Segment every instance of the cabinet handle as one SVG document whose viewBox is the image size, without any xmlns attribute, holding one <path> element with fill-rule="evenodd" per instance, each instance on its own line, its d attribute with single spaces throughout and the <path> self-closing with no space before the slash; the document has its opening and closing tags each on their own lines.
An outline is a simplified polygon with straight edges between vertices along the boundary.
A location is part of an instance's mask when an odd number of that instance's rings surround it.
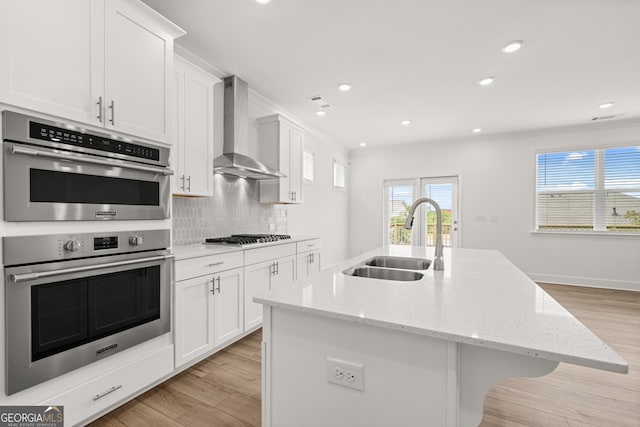
<svg viewBox="0 0 640 427">
<path fill-rule="evenodd" d="M 275 262 L 270 265 L 270 271 L 271 275 L 275 276 L 276 272 L 276 264 Z"/>
<path fill-rule="evenodd" d="M 279 263 L 277 262 L 275 262 L 276 274 L 277 275 L 279 275 Z"/>
<path fill-rule="evenodd" d="M 115 101 L 113 100 L 111 100 L 109 107 L 109 108 L 111 111 L 111 116 L 110 120 L 109 120 L 112 125 L 115 126 Z"/>
<path fill-rule="evenodd" d="M 220 262 L 216 262 L 208 264 L 208 267 L 213 267 L 218 266 L 224 264 L 224 262 L 222 261 L 218 261 Z"/>
<path fill-rule="evenodd" d="M 187 179 L 188 184 L 187 191 L 191 192 L 191 176 L 189 175 Z"/>
<path fill-rule="evenodd" d="M 221 279 L 219 275 L 216 279 L 216 280 L 218 284 L 217 288 L 216 289 L 216 290 L 219 294 L 221 291 L 220 287 L 221 285 Z"/>
<path fill-rule="evenodd" d="M 314 253 L 310 254 L 311 259 L 311 263 L 313 264 L 315 260 L 314 254 L 312 254 Z"/>
<path fill-rule="evenodd" d="M 103 99 L 101 95 L 98 99 L 97 103 L 98 107 L 98 111 L 97 118 L 100 123 L 104 122 L 103 121 Z"/>
<path fill-rule="evenodd" d="M 185 177 L 183 174 L 180 179 L 181 179 L 182 183 L 181 187 L 180 187 L 184 192 L 185 188 Z"/>
<path fill-rule="evenodd" d="M 118 385 L 112 387 L 108 390 L 100 394 L 98 394 L 93 397 L 93 401 L 96 401 L 116 391 L 121 388 L 122 388 L 122 385 Z"/>
<path fill-rule="evenodd" d="M 215 295 L 215 278 L 211 278 L 208 282 L 212 283 L 211 284 L 211 288 L 209 292 L 213 295 Z"/>
</svg>

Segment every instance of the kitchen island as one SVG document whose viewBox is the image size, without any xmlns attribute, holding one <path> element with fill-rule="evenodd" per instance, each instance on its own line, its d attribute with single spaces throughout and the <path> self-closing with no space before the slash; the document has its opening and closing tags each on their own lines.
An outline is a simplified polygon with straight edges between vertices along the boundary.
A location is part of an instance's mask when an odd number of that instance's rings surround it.
<svg viewBox="0 0 640 427">
<path fill-rule="evenodd" d="M 629 367 L 624 360 L 496 250 L 446 249 L 444 271 L 422 270 L 423 277 L 414 281 L 398 281 L 349 276 L 343 273 L 375 256 L 382 255 L 433 259 L 433 249 L 389 245 L 338 264 L 306 279 L 279 286 L 253 300 L 264 305 L 263 347 L 263 426 L 419 426 L 456 427 L 476 426 L 481 422 L 484 397 L 491 385 L 506 378 L 541 376 L 551 372 L 560 361 L 625 374 Z"/>
</svg>

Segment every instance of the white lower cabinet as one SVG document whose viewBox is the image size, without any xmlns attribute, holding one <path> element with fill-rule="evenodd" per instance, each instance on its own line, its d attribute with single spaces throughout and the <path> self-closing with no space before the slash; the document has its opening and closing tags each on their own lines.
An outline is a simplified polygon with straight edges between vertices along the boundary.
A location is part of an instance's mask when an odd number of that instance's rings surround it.
<svg viewBox="0 0 640 427">
<path fill-rule="evenodd" d="M 214 348 L 232 340 L 243 332 L 243 285 L 242 252 L 176 261 L 176 281 L 174 311 L 175 355 L 175 367 L 179 367 L 201 356 L 211 352 Z M 203 275 L 188 278 L 190 272 Z M 236 267 L 226 270 L 219 271 L 219 268 Z"/>
<path fill-rule="evenodd" d="M 244 315 L 244 321 L 245 331 L 249 331 L 262 325 L 262 305 L 253 302 L 253 296 L 269 291 L 276 284 L 290 282 L 296 279 L 296 243 L 289 243 L 254 249 L 245 251 L 245 266 Z"/>
<path fill-rule="evenodd" d="M 310 276 L 321 270 L 321 263 L 320 265 L 321 257 L 321 239 L 313 239 L 309 240 L 303 241 L 297 243 L 297 260 L 296 264 L 297 270 L 297 279 L 299 279 Z"/>
<path fill-rule="evenodd" d="M 174 368 L 173 361 L 173 345 L 168 345 L 133 362 L 99 376 L 65 392 L 38 403 L 38 405 L 55 406 L 64 406 L 64 422 L 65 426 L 77 425 L 114 405 L 121 403 L 155 382 L 171 374 Z"/>
<path fill-rule="evenodd" d="M 243 289 L 244 277 L 242 268 L 235 268 L 237 269 L 221 272 L 214 279 L 215 290 L 214 299 L 214 345 L 219 346 L 235 338 L 243 332 Z"/>
</svg>

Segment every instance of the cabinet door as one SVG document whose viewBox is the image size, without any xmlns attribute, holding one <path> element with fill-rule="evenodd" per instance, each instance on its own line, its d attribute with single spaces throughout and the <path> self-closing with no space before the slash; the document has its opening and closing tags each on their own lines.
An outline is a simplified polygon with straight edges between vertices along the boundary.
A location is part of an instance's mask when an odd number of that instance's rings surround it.
<svg viewBox="0 0 640 427">
<path fill-rule="evenodd" d="M 223 272 L 216 275 L 214 303 L 215 320 L 214 324 L 215 336 L 214 343 L 218 346 L 234 338 L 243 332 L 243 268 L 239 268 Z"/>
<path fill-rule="evenodd" d="M 175 335 L 175 361 L 176 367 L 180 366 L 209 351 L 214 348 L 214 304 L 212 275 L 200 277 L 176 282 L 175 295 L 175 317 L 174 321 Z"/>
<path fill-rule="evenodd" d="M 104 2 L 100 0 L 70 0 L 52 1 L 30 0 L 2 0 L 0 4 L 0 74 L 0 102 L 6 103 L 68 119 L 91 124 L 98 124 L 99 108 L 97 102 L 103 93 L 104 69 L 104 33 L 103 16 Z"/>
<path fill-rule="evenodd" d="M 310 253 L 304 253 L 296 255 L 296 279 L 301 279 L 309 276 L 309 267 Z"/>
<path fill-rule="evenodd" d="M 292 193 L 290 187 L 290 143 L 291 127 L 280 121 L 279 138 L 279 164 L 280 172 L 287 176 L 283 178 L 279 178 L 278 183 L 278 202 L 292 203 L 293 199 Z"/>
<path fill-rule="evenodd" d="M 105 6 L 105 80 L 106 126 L 134 135 L 160 141 L 169 142 L 172 115 L 170 102 L 173 64 L 173 38 L 149 8 L 140 2 L 121 0 L 108 0 Z"/>
<path fill-rule="evenodd" d="M 271 288 L 284 284 L 292 283 L 296 278 L 296 256 L 289 256 L 275 260 L 276 264 L 276 274 L 272 276 L 271 283 Z"/>
<path fill-rule="evenodd" d="M 321 255 L 320 251 L 314 251 L 310 254 L 311 256 L 309 261 L 308 270 L 308 275 L 310 276 L 320 271 L 321 267 Z"/>
<path fill-rule="evenodd" d="M 253 297 L 258 294 L 268 291 L 270 288 L 270 283 L 274 270 L 274 261 L 268 261 L 244 267 L 244 330 L 248 331 L 262 324 L 263 306 L 253 302 Z"/>
<path fill-rule="evenodd" d="M 176 57 L 174 70 L 173 74 L 174 80 L 173 103 L 174 107 L 173 128 L 173 137 L 171 151 L 171 166 L 174 170 L 174 174 L 171 178 L 173 194 L 184 194 L 185 186 L 184 177 L 184 160 L 185 156 L 184 131 L 184 90 L 185 70 L 180 65 Z"/>
<path fill-rule="evenodd" d="M 184 166 L 186 194 L 202 196 L 213 196 L 213 164 L 214 132 L 214 86 L 219 80 L 192 66 L 186 69 L 184 76 L 184 82 L 183 127 L 181 131 L 184 147 Z"/>
<path fill-rule="evenodd" d="M 303 149 L 303 136 L 301 132 L 292 128 L 290 130 L 290 143 L 289 176 L 289 187 L 292 194 L 294 203 L 303 203 L 303 179 L 302 175 Z"/>
</svg>

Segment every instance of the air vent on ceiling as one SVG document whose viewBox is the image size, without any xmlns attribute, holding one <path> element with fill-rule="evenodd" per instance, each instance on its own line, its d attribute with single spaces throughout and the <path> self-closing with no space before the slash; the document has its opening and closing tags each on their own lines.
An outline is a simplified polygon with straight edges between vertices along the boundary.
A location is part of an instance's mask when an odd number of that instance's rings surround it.
<svg viewBox="0 0 640 427">
<path fill-rule="evenodd" d="M 619 114 L 618 114 L 603 116 L 594 117 L 590 120 L 593 121 L 598 121 L 609 120 L 619 118 L 627 114 L 628 113 L 621 113 Z"/>
</svg>

